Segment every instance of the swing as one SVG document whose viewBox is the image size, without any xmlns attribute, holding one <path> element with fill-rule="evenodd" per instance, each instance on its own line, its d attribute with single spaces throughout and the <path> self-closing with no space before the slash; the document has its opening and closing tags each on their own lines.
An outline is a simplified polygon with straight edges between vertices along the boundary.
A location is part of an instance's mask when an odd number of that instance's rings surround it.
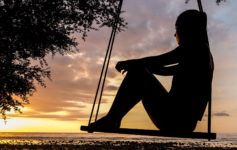
<svg viewBox="0 0 237 150">
<path fill-rule="evenodd" d="M 97 88 L 89 120 L 88 125 L 89 126 L 81 126 L 81 130 L 89 132 L 89 133 L 96 132 L 114 133 L 125 134 L 145 135 L 150 136 L 157 136 L 172 137 L 187 138 L 208 139 L 208 140 L 215 139 L 216 139 L 216 133 L 212 133 L 211 130 L 211 98 L 208 102 L 208 113 L 207 132 L 198 132 L 184 133 L 180 133 L 164 132 L 157 130 L 134 129 L 128 128 L 108 129 L 109 128 L 99 129 L 92 128 L 90 127 L 91 121 L 94 113 L 95 105 L 98 98 L 98 103 L 96 112 L 95 117 L 94 116 L 96 122 L 98 115 L 102 96 L 106 77 L 107 73 L 112 50 L 114 42 L 117 29 L 117 21 L 120 14 L 123 1 L 124 0 L 120 0 L 117 12 L 116 20 L 112 28 L 112 30 L 109 41 L 104 61 Z M 204 12 L 203 11 L 201 0 L 197 0 L 198 5 L 199 9 L 200 12 Z M 208 41 L 208 37 L 206 34 L 207 38 L 207 42 L 209 43 Z"/>
</svg>

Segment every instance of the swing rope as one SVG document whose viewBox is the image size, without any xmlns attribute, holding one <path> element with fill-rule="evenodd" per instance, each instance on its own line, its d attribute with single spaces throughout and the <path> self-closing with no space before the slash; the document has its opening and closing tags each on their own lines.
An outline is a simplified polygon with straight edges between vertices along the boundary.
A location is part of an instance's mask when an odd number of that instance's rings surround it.
<svg viewBox="0 0 237 150">
<path fill-rule="evenodd" d="M 116 33 L 117 32 L 119 15 L 120 15 L 122 6 L 123 0 L 120 0 L 118 8 L 116 13 L 115 20 L 112 26 L 112 30 L 106 52 L 104 62 L 102 68 L 102 69 L 99 80 L 97 87 L 96 93 L 95 95 L 93 104 L 92 109 L 89 120 L 88 125 L 88 127 L 91 123 L 93 114 L 94 114 L 95 105 L 97 100 L 98 99 L 98 104 L 95 117 L 95 122 L 97 119 L 98 115 L 100 106 L 103 93 L 105 82 L 105 81 L 107 74 L 109 64 L 113 47 Z M 99 100 L 98 98 L 99 97 Z"/>
<path fill-rule="evenodd" d="M 211 109 L 212 109 L 211 105 L 212 101 L 212 96 L 211 96 L 209 101 L 208 102 L 208 128 L 207 126 L 208 130 L 208 134 L 211 134 Z M 201 0 L 197 0 L 199 9 L 200 12 L 204 12 L 203 9 Z M 208 46 L 209 46 L 208 34 L 207 36 L 206 34 L 206 38 Z"/>
<path fill-rule="evenodd" d="M 201 12 L 203 12 L 203 9 L 201 0 L 197 0 L 200 13 Z"/>
</svg>

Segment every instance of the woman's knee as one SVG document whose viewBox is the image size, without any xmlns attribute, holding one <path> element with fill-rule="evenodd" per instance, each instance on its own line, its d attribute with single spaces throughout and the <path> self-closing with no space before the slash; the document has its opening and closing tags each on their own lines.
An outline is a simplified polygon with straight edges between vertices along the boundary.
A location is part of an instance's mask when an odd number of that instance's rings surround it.
<svg viewBox="0 0 237 150">
<path fill-rule="evenodd" d="M 127 70 L 127 75 L 132 76 L 135 78 L 140 78 L 144 80 L 144 79 L 154 77 L 152 73 L 151 72 L 150 73 L 148 69 L 142 66 L 135 66 L 131 68 L 129 68 L 128 72 Z"/>
<path fill-rule="evenodd" d="M 132 73 L 136 72 L 134 73 L 139 72 L 143 72 L 147 70 L 144 66 L 136 65 L 138 66 L 133 66 L 128 69 L 128 72 L 134 72 Z"/>
</svg>

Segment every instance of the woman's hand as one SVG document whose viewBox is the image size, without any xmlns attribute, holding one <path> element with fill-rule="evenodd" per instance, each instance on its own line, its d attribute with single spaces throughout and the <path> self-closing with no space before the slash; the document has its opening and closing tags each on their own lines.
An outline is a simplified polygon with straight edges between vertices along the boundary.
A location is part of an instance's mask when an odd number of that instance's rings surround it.
<svg viewBox="0 0 237 150">
<path fill-rule="evenodd" d="M 128 71 L 128 70 L 132 68 L 138 67 L 142 64 L 140 62 L 142 61 L 139 59 L 130 59 L 132 60 L 120 61 L 118 62 L 115 67 L 117 70 L 117 71 L 122 73 L 123 74 Z"/>
<path fill-rule="evenodd" d="M 119 61 L 116 65 L 115 67 L 117 71 L 122 73 L 123 74 L 128 71 L 129 65 L 129 61 Z"/>
</svg>

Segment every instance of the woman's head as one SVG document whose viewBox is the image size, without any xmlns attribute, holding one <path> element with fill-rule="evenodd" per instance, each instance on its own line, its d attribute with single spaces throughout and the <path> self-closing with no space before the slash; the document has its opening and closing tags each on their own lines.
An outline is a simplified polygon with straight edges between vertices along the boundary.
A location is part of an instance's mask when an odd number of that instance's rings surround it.
<svg viewBox="0 0 237 150">
<path fill-rule="evenodd" d="M 198 10 L 188 10 L 186 11 L 185 11 L 178 16 L 176 23 L 176 32 L 179 42 L 179 44 L 197 43 L 200 43 L 207 42 L 207 38 L 206 37 L 207 33 L 206 29 L 207 23 L 207 18 L 205 13 L 197 11 Z"/>
</svg>

